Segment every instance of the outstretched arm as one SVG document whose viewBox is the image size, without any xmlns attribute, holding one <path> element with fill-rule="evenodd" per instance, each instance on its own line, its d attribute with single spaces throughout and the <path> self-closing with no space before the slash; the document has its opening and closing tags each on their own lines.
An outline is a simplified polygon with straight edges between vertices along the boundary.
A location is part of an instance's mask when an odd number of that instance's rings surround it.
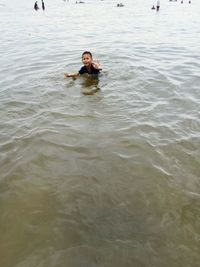
<svg viewBox="0 0 200 267">
<path fill-rule="evenodd" d="M 77 73 L 64 73 L 64 76 L 67 77 L 77 77 L 81 74 Z"/>
</svg>

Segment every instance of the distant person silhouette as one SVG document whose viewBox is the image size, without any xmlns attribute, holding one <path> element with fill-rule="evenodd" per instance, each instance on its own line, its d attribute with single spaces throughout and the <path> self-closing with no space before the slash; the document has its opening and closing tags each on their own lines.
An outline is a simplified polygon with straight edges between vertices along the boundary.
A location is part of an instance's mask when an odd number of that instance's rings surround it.
<svg viewBox="0 0 200 267">
<path fill-rule="evenodd" d="M 153 5 L 151 9 L 154 10 L 155 10 L 155 6 Z"/>
<path fill-rule="evenodd" d="M 37 0 L 34 5 L 34 9 L 37 11 L 39 8 L 37 2 Z"/>
<path fill-rule="evenodd" d="M 181 4 L 183 4 L 183 0 L 181 2 Z"/>
<path fill-rule="evenodd" d="M 157 1 L 156 10 L 159 11 L 160 7 L 160 1 L 159 0 Z"/>
<path fill-rule="evenodd" d="M 191 4 L 191 1 L 187 2 L 190 4 Z"/>
<path fill-rule="evenodd" d="M 45 5 L 43 0 L 41 0 L 42 4 L 42 9 L 45 10 Z"/>
</svg>

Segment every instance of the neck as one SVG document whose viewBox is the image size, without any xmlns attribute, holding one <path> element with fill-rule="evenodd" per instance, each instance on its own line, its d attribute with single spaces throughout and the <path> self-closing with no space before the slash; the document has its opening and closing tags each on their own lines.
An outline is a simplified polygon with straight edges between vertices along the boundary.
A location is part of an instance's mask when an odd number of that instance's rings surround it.
<svg viewBox="0 0 200 267">
<path fill-rule="evenodd" d="M 89 64 L 91 65 L 86 66 L 87 70 L 90 71 L 91 71 L 91 66 L 93 65 Z"/>
</svg>

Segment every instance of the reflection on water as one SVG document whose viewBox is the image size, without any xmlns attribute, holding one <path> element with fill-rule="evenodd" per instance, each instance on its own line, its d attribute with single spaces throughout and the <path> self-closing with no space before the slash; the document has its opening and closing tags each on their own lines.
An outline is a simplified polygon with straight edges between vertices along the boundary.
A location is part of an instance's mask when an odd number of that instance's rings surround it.
<svg viewBox="0 0 200 267">
<path fill-rule="evenodd" d="M 86 95 L 91 95 L 99 91 L 100 90 L 99 83 L 99 77 L 95 75 L 85 75 L 85 77 L 83 77 L 82 82 L 83 90 L 82 88 L 82 93 Z"/>
<path fill-rule="evenodd" d="M 77 5 L 72 1 L 57 1 L 46 3 L 45 12 L 34 12 L 33 5 L 24 0 L 16 3 L 3 1 L 1 7 L 0 50 L 1 54 L 0 85 L 0 233 L 0 266 L 5 267 L 98 267 L 147 267 L 151 266 L 158 267 L 198 267 L 200 260 L 199 252 L 200 222 L 200 164 L 199 135 L 200 123 L 199 94 L 199 14 L 200 6 L 198 2 L 193 1 L 191 5 L 186 3 L 162 1 L 159 13 L 152 11 L 148 0 L 142 1 L 127 1 L 122 9 L 117 8 L 113 1 L 88 1 L 83 5 Z M 73 72 L 80 68 L 80 54 L 86 50 L 91 50 L 100 61 L 104 69 L 98 79 L 88 76 L 80 77 L 74 80 L 63 78 L 65 70 Z"/>
<path fill-rule="evenodd" d="M 74 88 L 78 85 L 80 85 L 80 89 L 77 89 L 85 95 L 93 95 L 99 91 L 100 89 L 99 76 L 93 75 L 89 75 L 85 74 L 87 75 L 82 75 L 81 77 L 73 78 L 68 78 L 68 80 L 66 82 L 66 86 L 69 90 L 69 88 Z"/>
</svg>

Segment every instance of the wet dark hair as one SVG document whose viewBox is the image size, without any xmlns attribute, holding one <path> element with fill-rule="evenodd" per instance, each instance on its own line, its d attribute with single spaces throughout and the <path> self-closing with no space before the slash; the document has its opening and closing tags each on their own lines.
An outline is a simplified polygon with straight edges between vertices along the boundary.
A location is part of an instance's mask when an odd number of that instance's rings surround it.
<svg viewBox="0 0 200 267">
<path fill-rule="evenodd" d="M 92 53 L 88 51 L 84 51 L 82 55 L 82 58 L 85 54 L 89 54 L 91 57 L 92 59 Z"/>
</svg>

